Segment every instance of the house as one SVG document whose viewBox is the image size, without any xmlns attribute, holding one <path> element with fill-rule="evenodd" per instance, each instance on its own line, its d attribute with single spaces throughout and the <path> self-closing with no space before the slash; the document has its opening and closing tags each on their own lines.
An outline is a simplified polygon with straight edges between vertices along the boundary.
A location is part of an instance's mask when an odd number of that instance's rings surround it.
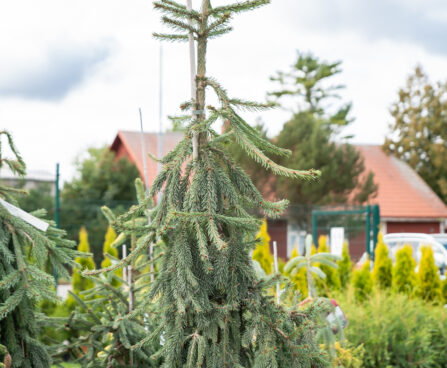
<svg viewBox="0 0 447 368">
<path fill-rule="evenodd" d="M 56 175 L 47 171 L 41 170 L 26 170 L 26 177 L 20 177 L 13 173 L 8 166 L 3 166 L 0 171 L 0 182 L 7 186 L 17 188 L 22 188 L 26 190 L 37 189 L 43 185 L 51 187 L 51 193 L 54 194 L 55 190 L 55 185 Z"/>
<path fill-rule="evenodd" d="M 136 131 L 119 131 L 112 144 L 110 149 L 116 153 L 116 158 L 118 159 L 124 157 L 135 164 L 139 171 L 143 181 L 146 183 L 142 147 L 141 133 Z M 149 185 L 153 182 L 158 172 L 158 166 L 156 162 L 148 157 L 147 158 L 147 153 L 157 156 L 159 149 L 159 144 L 163 156 L 172 150 L 183 137 L 183 132 L 168 132 L 160 135 L 157 133 L 144 133 L 144 145 L 146 149 L 146 160 L 148 171 L 148 177 Z"/>
<path fill-rule="evenodd" d="M 366 171 L 373 171 L 375 181 L 378 185 L 378 195 L 368 204 L 376 204 L 380 205 L 382 233 L 409 232 L 436 233 L 446 231 L 447 207 L 441 200 L 412 168 L 404 162 L 390 155 L 385 154 L 379 145 L 356 145 L 363 157 Z M 295 245 L 303 243 L 306 232 L 298 225 L 294 219 L 300 207 L 292 205 L 283 218 L 268 221 L 268 229 L 271 239 L 277 241 L 278 247 L 278 255 L 283 258 L 287 258 Z M 119 131 L 111 147 L 118 157 L 126 157 L 131 161 L 135 163 L 143 179 L 144 175 L 141 136 L 139 132 Z M 157 154 L 159 141 L 161 142 L 163 155 L 170 151 L 182 138 L 184 134 L 177 132 L 165 133 L 160 137 L 155 133 L 144 133 L 146 151 Z M 149 175 L 149 184 L 153 181 L 157 172 L 157 164 L 149 159 L 148 163 Z M 362 234 L 358 238 L 357 253 L 362 254 L 364 247 L 362 240 Z M 272 193 L 268 193 L 269 200 L 273 198 Z M 311 212 L 310 207 L 306 211 Z"/>
</svg>

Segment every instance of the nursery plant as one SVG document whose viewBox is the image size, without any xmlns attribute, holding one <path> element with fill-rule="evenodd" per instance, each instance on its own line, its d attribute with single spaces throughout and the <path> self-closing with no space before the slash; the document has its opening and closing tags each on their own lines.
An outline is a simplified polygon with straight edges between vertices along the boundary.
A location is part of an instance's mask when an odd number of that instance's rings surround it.
<svg viewBox="0 0 447 368">
<path fill-rule="evenodd" d="M 383 240 L 383 237 L 381 233 L 379 233 L 379 238 L 375 250 L 375 255 L 373 268 L 372 272 L 372 276 L 374 284 L 379 288 L 383 289 L 390 288 L 392 283 L 392 261 L 389 255 L 388 247 L 386 245 Z"/>
<path fill-rule="evenodd" d="M 417 274 L 417 287 L 416 292 L 418 296 L 425 300 L 430 301 L 434 301 L 438 302 L 441 301 L 441 284 L 436 265 L 434 260 L 433 249 L 427 246 L 424 246 L 421 248 L 422 254 L 419 264 L 419 268 Z"/>
<path fill-rule="evenodd" d="M 361 269 L 354 271 L 352 281 L 355 296 L 357 300 L 362 301 L 366 299 L 371 293 L 373 289 L 373 281 L 372 276 L 370 270 L 370 263 L 369 259 L 362 265 Z"/>
<path fill-rule="evenodd" d="M 338 273 L 340 277 L 340 281 L 341 285 L 342 288 L 346 288 L 350 281 L 352 276 L 352 269 L 353 265 L 351 259 L 349 251 L 349 245 L 347 241 L 346 240 L 343 244 L 341 260 L 337 262 L 339 268 L 338 269 Z"/>
<path fill-rule="evenodd" d="M 37 302 L 44 300 L 52 302 L 57 301 L 54 285 L 53 272 L 62 277 L 69 278 L 65 265 L 74 266 L 73 258 L 77 255 L 72 242 L 63 238 L 64 232 L 53 227 L 51 221 L 46 221 L 37 218 L 45 216 L 45 211 L 36 211 L 30 215 L 13 206 L 17 205 L 17 195 L 23 195 L 24 193 L 2 185 L 0 189 L 0 344 L 0 351 L 5 367 L 22 368 L 49 368 L 51 360 L 46 347 L 38 339 L 39 327 L 37 321 Z M 11 135 L 5 131 L 0 131 L 0 138 L 6 137 L 13 157 L 9 158 L 0 153 L 0 167 L 7 165 L 14 173 L 20 176 L 25 175 L 25 165 L 13 142 Z"/>
<path fill-rule="evenodd" d="M 305 244 L 306 254 L 303 256 L 299 256 L 291 259 L 285 266 L 285 271 L 293 277 L 304 267 L 306 270 L 308 297 L 312 298 L 316 296 L 316 293 L 314 281 L 314 276 L 324 280 L 327 276 L 320 267 L 323 265 L 332 269 L 337 269 L 338 265 L 334 262 L 341 257 L 325 252 L 312 254 L 312 237 L 309 233 L 306 237 Z"/>
<path fill-rule="evenodd" d="M 413 257 L 413 248 L 409 245 L 405 245 L 396 252 L 396 261 L 393 267 L 393 275 L 392 280 L 393 284 L 393 288 L 395 291 L 405 293 L 410 295 L 414 292 L 416 284 L 416 272 L 415 274 L 416 263 Z"/>
<path fill-rule="evenodd" d="M 253 252 L 252 258 L 259 263 L 263 270 L 267 275 L 272 273 L 273 269 L 274 259 L 273 261 L 273 256 L 270 251 L 270 237 L 267 230 L 267 222 L 264 218 L 258 234 L 258 242 Z"/>
<path fill-rule="evenodd" d="M 314 180 L 319 174 L 317 170 L 300 171 L 280 166 L 270 159 L 266 154 L 287 155 L 289 151 L 278 148 L 264 138 L 242 118 L 239 111 L 269 109 L 273 104 L 261 104 L 230 97 L 222 86 L 206 73 L 208 40 L 230 32 L 229 22 L 232 16 L 268 4 L 268 0 L 254 0 L 213 7 L 210 0 L 203 0 L 199 11 L 170 0 L 154 1 L 154 7 L 164 13 L 161 21 L 174 30 L 174 34 L 154 34 L 157 38 L 170 41 L 187 41 L 190 36 L 197 43 L 197 64 L 193 98 L 182 105 L 186 113 L 181 119 L 186 122 L 185 137 L 169 154 L 159 160 L 163 169 L 152 184 L 148 199 L 116 219 L 112 213 L 107 214 L 116 232 L 140 232 L 135 249 L 119 263 L 102 270 L 85 272 L 89 274 L 111 271 L 130 262 L 149 249 L 151 243 L 158 239 L 162 239 L 166 249 L 160 260 L 159 272 L 145 300 L 147 309 L 152 304 L 159 313 L 155 319 L 157 327 L 137 346 L 142 348 L 163 336 L 163 345 L 154 358 L 161 357 L 163 361 L 162 367 L 200 367 L 215 368 L 325 366 L 326 360 L 316 341 L 314 315 L 321 309 L 318 305 L 301 312 L 279 306 L 264 291 L 277 281 L 273 278 L 261 281 L 256 277 L 250 257 L 261 222 L 249 214 L 248 209 L 258 208 L 268 217 L 278 217 L 287 206 L 287 201 L 271 202 L 265 200 L 248 177 L 227 153 L 225 142 L 235 139 L 249 156 L 276 174 L 298 179 Z M 150 202 L 163 189 L 163 195 L 158 204 L 149 210 L 150 224 L 132 224 L 132 218 L 148 211 Z M 228 122 L 231 130 L 221 136 L 213 127 L 217 120 Z M 206 104 L 205 91 L 211 91 L 217 96 L 218 106 Z"/>
</svg>

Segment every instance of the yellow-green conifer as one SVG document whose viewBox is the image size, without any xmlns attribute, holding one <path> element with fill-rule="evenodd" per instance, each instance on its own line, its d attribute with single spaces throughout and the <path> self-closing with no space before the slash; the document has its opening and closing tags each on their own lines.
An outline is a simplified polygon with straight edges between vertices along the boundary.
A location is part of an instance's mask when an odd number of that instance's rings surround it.
<svg viewBox="0 0 447 368">
<path fill-rule="evenodd" d="M 395 264 L 393 268 L 393 275 L 392 279 L 393 289 L 398 292 L 409 294 L 413 293 L 416 283 L 416 275 L 415 271 L 416 263 L 413 257 L 413 248 L 409 245 L 405 245 L 396 252 L 396 259 Z"/>
<path fill-rule="evenodd" d="M 306 297 L 308 294 L 306 274 L 306 268 L 303 267 L 298 270 L 294 276 L 291 276 L 289 272 L 284 271 L 284 275 L 289 278 L 293 285 L 293 290 L 298 292 L 300 293 L 302 297 Z M 299 256 L 301 256 L 300 255 L 296 246 L 294 248 L 291 253 L 290 259 L 293 259 Z"/>
<path fill-rule="evenodd" d="M 332 267 L 322 264 L 317 266 L 325 273 L 326 277 L 324 280 L 320 278 L 316 280 L 316 284 L 320 295 L 328 295 L 330 291 L 336 290 L 340 289 L 341 284 L 339 275 L 338 270 Z M 328 242 L 328 237 L 323 235 L 318 238 L 318 253 L 330 253 Z"/>
<path fill-rule="evenodd" d="M 421 247 L 422 254 L 417 275 L 417 295 L 423 299 L 429 301 L 439 301 L 441 298 L 441 284 L 440 279 L 438 274 L 438 270 L 435 264 L 433 252 L 432 248 L 427 246 Z"/>
<path fill-rule="evenodd" d="M 119 255 L 118 250 L 114 247 L 111 246 L 117 237 L 116 233 L 111 226 L 109 226 L 106 233 L 103 248 L 103 252 L 104 258 L 101 264 L 101 268 L 106 268 L 112 265 L 112 262 L 111 258 L 107 256 L 107 254 L 118 260 Z M 122 268 L 114 271 L 114 274 L 121 278 L 122 276 Z M 119 286 L 119 281 L 113 279 L 112 284 L 114 286 Z"/>
<path fill-rule="evenodd" d="M 359 270 L 355 270 L 353 274 L 353 279 L 354 293 L 357 300 L 363 301 L 371 294 L 373 286 L 373 282 L 370 270 L 370 262 L 368 259 Z"/>
<path fill-rule="evenodd" d="M 72 273 L 72 278 L 71 282 L 72 288 L 73 293 L 77 294 L 82 300 L 83 297 L 81 293 L 82 291 L 87 290 L 93 287 L 94 285 L 93 281 L 81 275 L 81 271 L 88 269 L 95 269 L 95 264 L 92 255 L 88 255 L 81 257 L 76 257 L 74 261 L 81 266 L 78 268 L 73 268 Z M 78 251 L 85 253 L 90 253 L 90 246 L 88 240 L 88 234 L 86 228 L 82 227 L 79 234 L 79 238 Z M 67 299 L 67 303 L 70 308 L 74 306 L 76 302 L 70 295 Z"/>
<path fill-rule="evenodd" d="M 375 252 L 374 266 L 373 267 L 372 275 L 374 283 L 377 287 L 381 289 L 385 289 L 391 287 L 392 283 L 392 261 L 389 256 L 389 252 L 388 248 L 384 242 L 383 237 L 380 232 Z"/>
<path fill-rule="evenodd" d="M 342 258 L 341 260 L 337 262 L 339 267 L 338 269 L 338 273 L 340 278 L 340 283 L 343 288 L 345 288 L 349 283 L 351 279 L 352 275 L 352 263 L 349 251 L 349 246 L 347 241 L 346 240 L 343 244 L 342 254 Z"/>
<path fill-rule="evenodd" d="M 258 262 L 266 274 L 271 274 L 273 271 L 273 256 L 270 251 L 270 237 L 268 233 L 267 222 L 264 218 L 257 237 L 259 241 L 254 251 L 253 250 L 252 258 Z"/>
</svg>

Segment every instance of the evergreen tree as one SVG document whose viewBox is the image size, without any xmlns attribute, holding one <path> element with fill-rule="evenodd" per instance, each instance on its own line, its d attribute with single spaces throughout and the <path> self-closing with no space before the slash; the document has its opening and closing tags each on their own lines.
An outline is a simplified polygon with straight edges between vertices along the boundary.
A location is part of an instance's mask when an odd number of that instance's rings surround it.
<svg viewBox="0 0 447 368">
<path fill-rule="evenodd" d="M 72 291 L 82 299 L 83 297 L 82 292 L 92 288 L 94 284 L 89 278 L 83 276 L 81 273 L 84 270 L 91 270 L 95 268 L 95 264 L 92 257 L 90 253 L 90 246 L 88 240 L 88 234 L 86 229 L 82 227 L 79 233 L 79 237 L 78 252 L 80 252 L 79 256 L 75 258 L 75 262 L 79 265 L 79 268 L 74 268 L 72 271 L 71 281 Z M 69 308 L 73 308 L 75 303 L 74 299 L 70 294 L 67 299 L 67 304 Z"/>
<path fill-rule="evenodd" d="M 270 237 L 267 230 L 267 221 L 264 219 L 259 231 L 258 236 L 258 243 L 253 253 L 252 258 L 259 263 L 262 268 L 267 275 L 272 273 L 273 269 L 273 256 L 270 251 Z"/>
<path fill-rule="evenodd" d="M 197 42 L 197 75 L 195 79 L 196 95 L 182 107 L 191 111 L 184 138 L 176 147 L 161 160 L 163 169 L 155 180 L 149 194 L 149 199 L 164 188 L 162 199 L 150 212 L 151 224 L 132 225 L 134 215 L 146 212 L 148 201 L 133 208 L 126 214 L 117 218 L 108 213 L 113 227 L 118 231 L 140 231 L 144 233 L 129 256 L 118 264 L 105 269 L 110 272 L 120 265 L 126 265 L 147 249 L 157 237 L 161 237 L 166 245 L 165 253 L 161 257 L 160 272 L 146 298 L 147 303 L 155 303 L 159 314 L 157 329 L 147 338 L 146 343 L 163 331 L 164 345 L 156 356 L 162 356 L 165 368 L 188 367 L 284 367 L 325 366 L 324 354 L 320 352 L 314 333 L 315 323 L 313 319 L 319 308 L 314 307 L 300 313 L 276 305 L 272 297 L 264 294 L 265 289 L 275 283 L 275 279 L 260 280 L 256 278 L 250 258 L 260 223 L 247 212 L 248 208 L 259 207 L 268 217 L 277 217 L 287 206 L 286 200 L 274 203 L 264 200 L 249 178 L 226 152 L 224 141 L 235 139 L 252 158 L 277 174 L 298 178 L 313 179 L 320 174 L 315 170 L 301 171 L 285 168 L 274 163 L 265 153 L 288 154 L 262 138 L 238 113 L 238 109 L 263 109 L 271 106 L 230 98 L 216 80 L 206 75 L 206 56 L 208 40 L 230 31 L 228 23 L 232 15 L 253 9 L 266 4 L 269 0 L 254 0 L 215 7 L 211 6 L 210 0 L 203 0 L 200 11 L 190 10 L 172 0 L 163 0 L 154 2 L 155 7 L 164 13 L 163 22 L 178 32 L 174 34 L 156 34 L 157 38 L 173 41 L 187 40 L 189 31 Z M 218 119 L 229 121 L 231 131 L 221 136 L 211 126 Z M 205 105 L 205 89 L 210 89 L 218 95 L 219 107 Z M 89 275 L 100 271 L 89 271 Z"/>
<path fill-rule="evenodd" d="M 73 265 L 73 259 L 77 252 L 72 249 L 73 243 L 63 239 L 64 232 L 50 225 L 45 231 L 43 227 L 38 228 L 31 224 L 20 215 L 12 214 L 8 208 L 8 202 L 13 205 L 17 205 L 16 196 L 20 192 L 8 187 L 0 186 L 0 193 L 0 249 L 0 353 L 3 357 L 3 363 L 6 367 L 19 368 L 50 368 L 50 358 L 46 346 L 37 340 L 39 330 L 37 320 L 36 305 L 40 300 L 58 301 L 54 289 L 54 277 L 44 271 L 55 272 L 62 277 L 69 277 L 64 265 Z M 0 166 L 8 165 L 15 174 L 25 175 L 25 164 L 18 153 L 8 132 L 2 131 L 0 136 L 6 136 L 11 150 L 14 155 L 13 159 L 0 155 Z M 32 215 L 42 217 L 46 211 L 36 211 Z"/>
<path fill-rule="evenodd" d="M 396 261 L 393 270 L 392 283 L 393 281 L 393 289 L 399 292 L 409 294 L 413 294 L 416 283 L 416 272 L 415 274 L 416 263 L 412 255 L 413 251 L 412 247 L 409 245 L 405 245 L 396 252 Z"/>
<path fill-rule="evenodd" d="M 112 246 L 117 237 L 116 233 L 111 226 L 109 226 L 106 233 L 103 248 L 104 259 L 101 263 L 101 268 L 106 268 L 112 265 L 112 260 L 118 260 L 119 254 L 116 248 Z M 119 269 L 113 272 L 120 278 L 122 277 L 122 271 L 123 270 Z M 112 284 L 117 287 L 119 282 L 116 278 L 112 280 Z"/>
<path fill-rule="evenodd" d="M 354 270 L 352 282 L 353 284 L 355 297 L 360 301 L 364 300 L 371 294 L 373 287 L 373 281 L 370 270 L 370 262 L 368 259 L 362 266 L 360 270 Z"/>
<path fill-rule="evenodd" d="M 379 236 L 375 251 L 375 255 L 374 264 L 372 272 L 372 277 L 375 285 L 381 289 L 391 288 L 392 283 L 392 261 L 389 255 L 388 247 L 386 245 L 383 241 L 383 237 L 381 233 L 379 233 Z"/>
<path fill-rule="evenodd" d="M 340 281 L 342 288 L 345 288 L 349 283 L 351 279 L 352 275 L 352 263 L 349 251 L 349 245 L 347 241 L 346 240 L 343 244 L 342 254 L 342 258 L 341 260 L 337 262 L 339 269 L 338 267 L 338 272 L 340 277 Z"/>
<path fill-rule="evenodd" d="M 438 270 L 435 264 L 433 252 L 432 248 L 427 246 L 421 247 L 422 254 L 419 265 L 419 269 L 417 275 L 417 295 L 423 299 L 429 301 L 439 301 L 441 298 L 441 285 L 438 273 Z"/>
</svg>

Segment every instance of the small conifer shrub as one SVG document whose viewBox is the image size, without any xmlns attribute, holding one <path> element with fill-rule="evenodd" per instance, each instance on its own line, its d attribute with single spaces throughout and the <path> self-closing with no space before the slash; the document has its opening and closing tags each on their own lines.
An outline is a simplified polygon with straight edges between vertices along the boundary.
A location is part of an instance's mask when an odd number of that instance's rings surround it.
<svg viewBox="0 0 447 368">
<path fill-rule="evenodd" d="M 91 289 L 94 285 L 93 281 L 89 278 L 86 277 L 81 274 L 83 270 L 91 270 L 95 268 L 93 257 L 90 253 L 90 245 L 88 239 L 88 234 L 86 228 L 82 227 L 79 233 L 79 237 L 78 252 L 80 252 L 79 256 L 74 259 L 78 266 L 79 267 L 73 268 L 72 273 L 71 280 L 72 292 L 82 299 L 83 297 L 82 293 L 83 291 Z M 75 306 L 75 301 L 71 294 L 68 297 L 66 302 L 68 307 L 71 309 Z"/>
<path fill-rule="evenodd" d="M 409 295 L 413 293 L 416 285 L 416 272 L 415 274 L 416 263 L 413 257 L 413 248 L 409 245 L 405 245 L 397 251 L 396 254 L 396 259 L 395 264 L 393 268 L 393 289 L 398 292 L 404 293 Z"/>
<path fill-rule="evenodd" d="M 354 271 L 352 281 L 354 289 L 354 294 L 357 300 L 362 301 L 366 299 L 371 293 L 373 288 L 373 281 L 370 270 L 370 261 L 368 260 L 362 265 L 361 269 Z"/>
<path fill-rule="evenodd" d="M 163 168 L 153 183 L 147 200 L 116 219 L 112 213 L 107 214 L 115 231 L 142 234 L 129 256 L 117 264 L 102 270 L 85 272 L 91 274 L 110 271 L 128 264 L 148 249 L 155 240 L 162 239 L 166 250 L 160 258 L 159 272 L 145 300 L 147 307 L 154 304 L 158 312 L 155 330 L 149 333 L 142 346 L 163 336 L 163 345 L 155 356 L 163 359 L 162 368 L 302 367 L 306 366 L 321 367 L 326 365 L 326 355 L 320 351 L 315 335 L 317 306 L 301 313 L 278 305 L 265 291 L 277 282 L 274 278 L 261 280 L 256 277 L 250 253 L 255 248 L 260 221 L 249 214 L 248 209 L 259 208 L 265 216 L 277 218 L 287 206 L 287 201 L 271 202 L 265 200 L 246 174 L 227 152 L 228 140 L 236 141 L 250 157 L 275 174 L 292 178 L 312 180 L 320 176 L 318 171 L 288 169 L 277 164 L 266 155 L 290 155 L 289 151 L 276 147 L 243 119 L 240 110 L 262 110 L 273 106 L 229 97 L 226 90 L 213 78 L 207 75 L 207 41 L 230 31 L 229 22 L 232 16 L 267 4 L 269 0 L 252 0 L 212 7 L 210 0 L 202 0 L 200 10 L 190 9 L 172 0 L 154 1 L 155 8 L 163 12 L 162 22 L 174 30 L 174 34 L 154 34 L 157 38 L 170 41 L 187 41 L 190 37 L 197 42 L 197 64 L 193 98 L 181 106 L 187 113 L 179 118 L 186 126 L 184 138 L 171 152 L 159 160 Z M 152 198 L 163 189 L 163 195 L 158 204 L 149 212 L 150 224 L 132 224 L 133 217 L 147 211 Z M 214 123 L 219 120 L 229 125 L 229 131 L 220 135 L 214 128 Z M 217 105 L 207 105 L 205 98 L 208 91 L 217 95 Z"/>
<path fill-rule="evenodd" d="M 273 256 L 270 251 L 270 237 L 268 233 L 267 223 L 266 219 L 264 219 L 260 228 L 258 235 L 258 242 L 254 251 L 253 252 L 252 258 L 259 263 L 262 268 L 267 276 L 273 272 Z"/>
<path fill-rule="evenodd" d="M 339 263 L 337 261 L 337 268 L 336 268 L 323 264 L 317 266 L 323 271 L 327 278 L 321 279 L 317 279 L 317 286 L 319 290 L 320 295 L 329 296 L 331 291 L 339 290 L 341 286 L 340 277 L 338 271 L 338 267 Z M 328 242 L 328 237 L 321 235 L 318 240 L 318 253 L 322 253 L 326 254 L 330 253 Z"/>
<path fill-rule="evenodd" d="M 103 252 L 104 258 L 101 264 L 101 268 L 106 268 L 112 265 L 112 260 L 116 262 L 118 259 L 119 255 L 118 251 L 116 247 L 112 246 L 117 237 L 116 233 L 110 225 L 108 228 L 105 237 L 103 248 Z M 122 269 L 114 270 L 114 274 L 120 278 L 122 277 Z M 118 286 L 119 281 L 116 277 L 112 281 L 113 286 Z"/>
<path fill-rule="evenodd" d="M 427 301 L 441 301 L 441 284 L 437 268 L 434 260 L 433 249 L 427 246 L 423 246 L 421 249 L 422 254 L 417 275 L 417 290 L 416 292 L 418 296 Z"/>
<path fill-rule="evenodd" d="M 341 260 L 337 262 L 339 268 L 338 269 L 338 273 L 340 277 L 340 283 L 342 288 L 346 288 L 347 286 L 350 282 L 352 275 L 352 267 L 353 267 L 349 251 L 349 245 L 347 241 L 345 241 L 343 245 L 342 254 L 342 258 Z"/>
<path fill-rule="evenodd" d="M 392 261 L 389 256 L 389 252 L 388 248 L 384 242 L 383 238 L 381 233 L 379 233 L 379 237 L 375 251 L 374 266 L 373 265 L 372 275 L 374 283 L 378 288 L 382 289 L 386 289 L 391 287 L 392 283 Z"/>
</svg>

